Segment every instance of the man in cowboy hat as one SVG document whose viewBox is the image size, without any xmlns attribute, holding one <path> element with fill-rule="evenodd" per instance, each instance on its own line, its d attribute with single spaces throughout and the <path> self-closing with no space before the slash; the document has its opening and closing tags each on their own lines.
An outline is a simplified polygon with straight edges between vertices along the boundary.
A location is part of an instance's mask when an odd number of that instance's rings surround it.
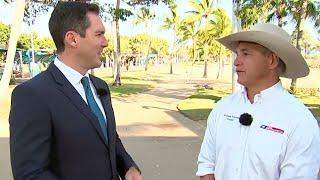
<svg viewBox="0 0 320 180">
<path fill-rule="evenodd" d="M 300 52 L 290 43 L 290 36 L 280 27 L 270 24 L 257 24 L 250 30 L 229 35 L 217 40 L 222 44 L 237 54 L 234 64 L 238 77 L 238 83 L 244 86 L 241 90 L 219 101 L 209 116 L 208 123 L 198 159 L 198 170 L 196 174 L 203 180 L 221 179 L 226 180 L 265 180 L 290 179 L 317 180 L 320 164 L 320 137 L 317 122 L 309 110 L 282 87 L 279 77 L 296 78 L 307 76 L 310 70 Z"/>
</svg>

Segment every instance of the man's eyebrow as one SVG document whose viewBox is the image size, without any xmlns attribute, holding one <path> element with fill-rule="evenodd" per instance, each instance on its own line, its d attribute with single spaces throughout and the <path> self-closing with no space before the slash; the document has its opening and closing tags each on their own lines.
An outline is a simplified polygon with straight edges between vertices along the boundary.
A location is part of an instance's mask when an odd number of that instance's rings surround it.
<svg viewBox="0 0 320 180">
<path fill-rule="evenodd" d="M 245 51 L 251 51 L 249 49 L 243 48 L 238 51 L 244 52 Z"/>
<path fill-rule="evenodd" d="M 99 30 L 94 33 L 101 34 L 105 34 L 105 31 L 103 30 Z"/>
</svg>

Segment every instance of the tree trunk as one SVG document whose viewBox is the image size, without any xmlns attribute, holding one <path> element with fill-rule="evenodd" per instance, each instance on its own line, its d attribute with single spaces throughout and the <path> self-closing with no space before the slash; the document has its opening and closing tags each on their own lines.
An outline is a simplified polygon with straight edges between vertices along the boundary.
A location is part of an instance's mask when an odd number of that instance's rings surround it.
<svg viewBox="0 0 320 180">
<path fill-rule="evenodd" d="M 4 70 L 3 75 L 0 82 L 0 102 L 3 102 L 4 99 L 6 94 L 7 89 L 9 85 L 10 80 L 12 73 L 12 69 L 14 62 L 15 55 L 16 51 L 16 47 L 19 36 L 20 35 L 21 27 L 23 19 L 25 6 L 25 0 L 17 0 L 16 3 L 17 6 L 16 9 L 11 28 L 10 36 L 8 45 L 8 49 L 6 59 L 5 69 Z"/>
<path fill-rule="evenodd" d="M 30 26 L 31 32 L 31 36 L 30 34 L 31 42 L 31 47 L 32 59 L 32 63 L 35 63 L 35 58 L 34 43 L 34 36 L 31 28 Z"/>
<path fill-rule="evenodd" d="M 306 15 L 308 1 L 304 0 L 300 2 L 303 4 L 301 4 L 299 12 L 300 17 L 298 17 L 297 22 L 296 28 L 297 30 L 296 44 L 296 48 L 301 52 L 300 39 L 302 39 L 303 33 L 303 28 L 304 24 L 307 14 Z M 297 79 L 292 79 L 290 87 L 290 91 L 293 93 L 296 93 L 296 89 Z"/>
<path fill-rule="evenodd" d="M 205 62 L 204 71 L 203 78 L 207 78 L 207 68 L 208 64 L 207 66 L 208 58 L 208 45 L 206 42 L 204 46 L 204 50 L 205 60 L 204 58 Z"/>
<path fill-rule="evenodd" d="M 117 18 L 116 17 L 114 22 L 113 20 L 113 33 L 114 51 L 114 81 L 113 86 L 120 86 L 121 84 L 121 80 L 120 61 L 120 44 L 119 27 L 119 19 Z M 120 0 L 116 0 L 116 10 L 119 9 L 120 4 Z"/>
<path fill-rule="evenodd" d="M 221 60 L 222 62 L 221 57 L 221 45 L 219 45 L 218 60 L 218 71 L 216 79 L 219 79 L 222 71 L 222 64 Z"/>
<path fill-rule="evenodd" d="M 195 38 L 192 38 L 193 54 L 193 63 L 191 64 L 194 64 L 196 60 L 196 49 L 195 45 L 196 41 L 195 43 Z"/>
<path fill-rule="evenodd" d="M 176 50 L 177 52 L 176 45 L 176 27 L 177 26 L 173 25 L 174 34 L 173 47 L 173 53 L 175 61 L 177 62 L 177 53 Z M 173 61 L 172 63 L 173 59 L 174 58 L 171 58 L 170 67 L 170 74 L 173 74 Z"/>
<path fill-rule="evenodd" d="M 308 46 L 305 42 L 304 47 L 304 58 L 306 58 L 308 53 L 307 54 L 308 47 L 306 46 Z"/>
<path fill-rule="evenodd" d="M 148 57 L 151 49 L 152 37 L 151 38 L 152 34 L 153 33 L 149 33 L 148 29 L 149 30 L 152 28 L 149 22 L 148 21 L 147 19 L 145 26 L 146 30 L 146 34 L 150 36 L 149 43 L 146 56 L 145 67 L 145 71 L 149 70 L 148 69 L 149 63 L 149 59 Z"/>
<path fill-rule="evenodd" d="M 276 12 L 277 17 L 278 21 L 278 26 L 281 27 L 282 27 L 284 22 L 283 23 L 283 18 L 281 13 L 284 9 L 286 5 L 283 3 L 278 7 L 276 8 L 278 8 Z"/>
<path fill-rule="evenodd" d="M 172 60 L 173 62 L 173 57 L 169 58 L 171 59 L 170 62 L 170 74 L 173 74 L 173 64 Z"/>
</svg>

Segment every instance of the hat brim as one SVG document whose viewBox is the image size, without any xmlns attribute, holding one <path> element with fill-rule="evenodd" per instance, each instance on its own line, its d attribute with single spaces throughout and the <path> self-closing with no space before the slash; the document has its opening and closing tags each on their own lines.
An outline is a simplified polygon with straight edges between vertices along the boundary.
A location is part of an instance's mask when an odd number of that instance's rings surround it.
<svg viewBox="0 0 320 180">
<path fill-rule="evenodd" d="M 280 76 L 293 79 L 307 76 L 309 73 L 309 68 L 306 62 L 301 54 L 298 49 L 297 49 L 291 44 L 287 41 L 281 37 L 270 33 L 259 31 L 243 31 L 226 36 L 216 40 L 227 48 L 236 53 L 236 49 L 240 41 L 251 42 L 259 44 L 267 48 L 271 51 L 275 53 L 285 63 L 286 67 L 285 71 Z"/>
</svg>

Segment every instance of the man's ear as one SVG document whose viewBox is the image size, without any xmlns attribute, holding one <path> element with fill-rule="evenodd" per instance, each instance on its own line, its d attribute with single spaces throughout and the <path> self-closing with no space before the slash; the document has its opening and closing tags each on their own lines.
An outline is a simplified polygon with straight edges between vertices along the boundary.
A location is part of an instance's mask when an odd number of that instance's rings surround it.
<svg viewBox="0 0 320 180">
<path fill-rule="evenodd" d="M 78 34 L 76 32 L 72 31 L 68 31 L 67 33 L 66 31 L 65 38 L 65 45 L 73 48 L 77 48 L 77 36 Z"/>
<path fill-rule="evenodd" d="M 270 57 L 271 58 L 270 61 L 269 68 L 272 69 L 276 69 L 278 66 L 280 59 L 276 54 L 272 53 Z"/>
</svg>

